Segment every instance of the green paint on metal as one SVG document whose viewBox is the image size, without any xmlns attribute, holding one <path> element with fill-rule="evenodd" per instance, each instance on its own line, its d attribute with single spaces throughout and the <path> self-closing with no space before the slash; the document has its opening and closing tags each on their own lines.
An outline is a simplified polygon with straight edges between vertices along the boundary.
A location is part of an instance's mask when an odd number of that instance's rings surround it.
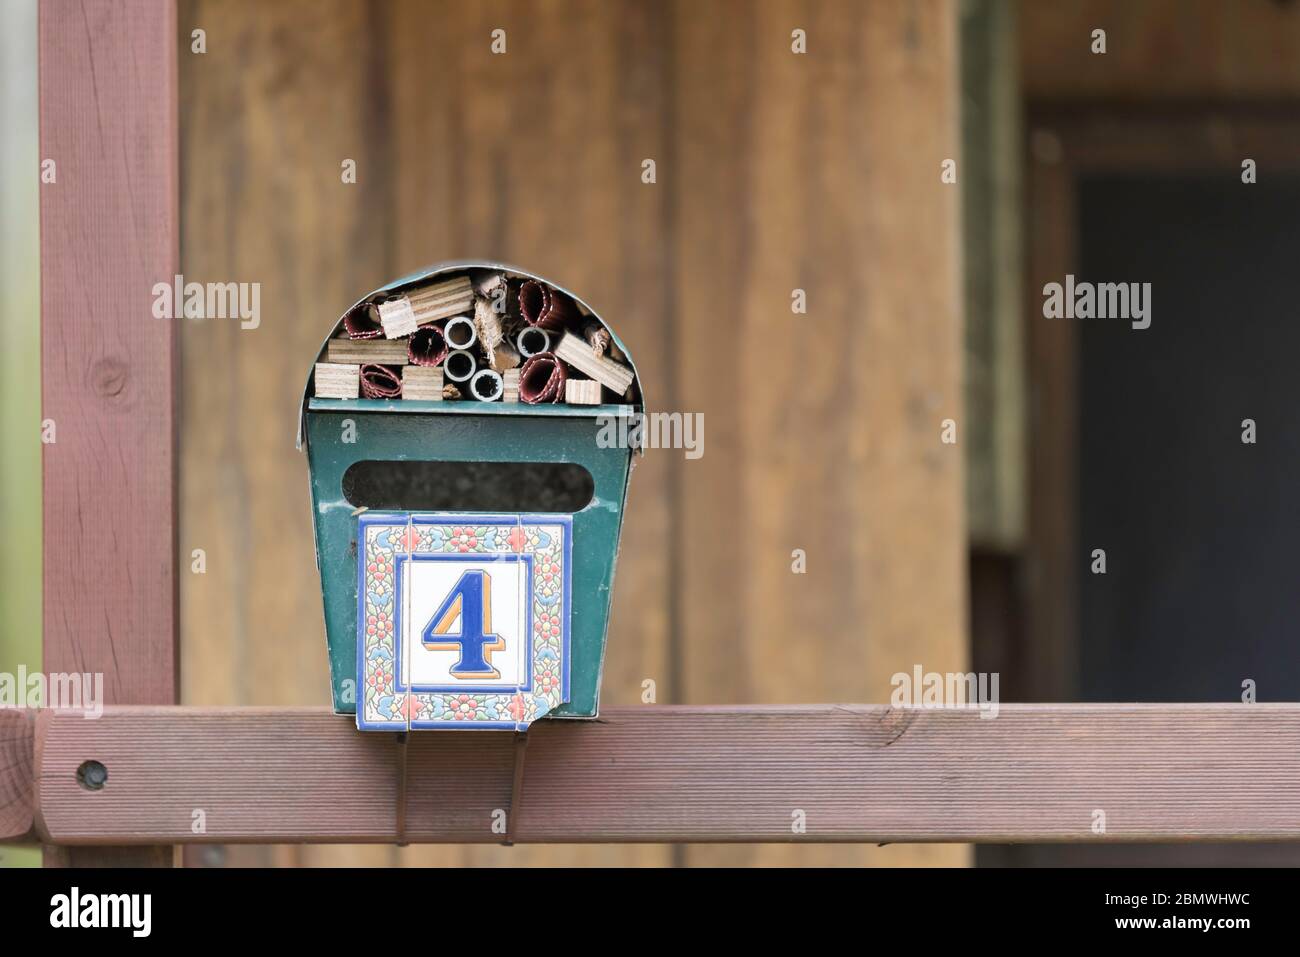
<svg viewBox="0 0 1300 957">
<path fill-rule="evenodd" d="M 318 567 L 321 574 L 335 711 L 353 714 L 358 693 L 346 695 L 344 681 L 356 681 L 357 523 L 354 507 L 343 497 L 342 480 L 347 469 L 357 461 L 458 461 L 574 463 L 588 469 L 595 483 L 592 502 L 573 516 L 573 546 L 571 640 L 571 701 L 556 711 L 556 716 L 595 717 L 598 709 L 599 686 L 621 524 L 632 459 L 628 449 L 600 449 L 596 443 L 598 423 L 594 416 L 496 416 L 480 414 L 436 415 L 402 412 L 323 411 L 313 403 L 307 415 L 308 448 Z M 345 428 L 356 433 L 355 443 L 343 442 Z"/>
</svg>

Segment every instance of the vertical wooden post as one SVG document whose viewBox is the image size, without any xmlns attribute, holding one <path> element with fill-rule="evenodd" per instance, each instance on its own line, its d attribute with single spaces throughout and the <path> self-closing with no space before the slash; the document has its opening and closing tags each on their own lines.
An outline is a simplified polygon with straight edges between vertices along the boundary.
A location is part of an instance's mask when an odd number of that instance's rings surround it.
<svg viewBox="0 0 1300 957">
<path fill-rule="evenodd" d="M 41 218 L 44 579 L 43 667 L 47 673 L 102 673 L 105 702 L 117 704 L 177 703 L 176 480 L 174 394 L 176 326 L 152 314 L 154 283 L 171 282 L 178 269 L 176 20 L 173 0 L 42 0 L 39 21 L 41 157 Z M 49 850 L 46 864 L 146 866 L 171 864 L 170 846 Z"/>
</svg>

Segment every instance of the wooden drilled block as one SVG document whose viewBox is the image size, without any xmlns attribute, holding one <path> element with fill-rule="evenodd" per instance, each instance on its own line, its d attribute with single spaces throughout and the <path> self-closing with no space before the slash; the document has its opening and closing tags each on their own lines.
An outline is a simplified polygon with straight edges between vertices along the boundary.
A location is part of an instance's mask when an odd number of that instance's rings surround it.
<svg viewBox="0 0 1300 957">
<path fill-rule="evenodd" d="M 387 365 L 405 365 L 408 361 L 408 342 L 404 340 L 382 339 L 356 340 L 345 338 L 330 339 L 327 345 L 327 361 L 331 363 L 356 364 L 360 365 L 373 363 Z"/>
<path fill-rule="evenodd" d="M 566 383 L 565 402 L 570 404 L 597 405 L 601 404 L 601 384 L 593 380 L 581 380 L 569 378 Z"/>
<path fill-rule="evenodd" d="M 552 351 L 562 360 L 608 388 L 617 395 L 621 396 L 625 394 L 632 383 L 634 376 L 631 369 L 607 357 L 595 355 L 591 345 L 571 333 L 565 332 Z"/>
<path fill-rule="evenodd" d="M 347 399 L 359 397 L 360 385 L 360 366 L 356 364 L 328 363 L 315 363 L 314 381 L 314 394 L 318 397 Z"/>
<path fill-rule="evenodd" d="M 468 277 L 459 277 L 413 291 L 408 294 L 411 306 L 417 323 L 422 325 L 455 316 L 466 314 L 472 311 L 474 304 L 474 293 Z"/>
<path fill-rule="evenodd" d="M 402 370 L 402 399 L 442 401 L 444 397 L 444 383 L 443 370 L 437 367 L 417 366 L 405 366 Z"/>
<path fill-rule="evenodd" d="M 417 319 L 410 300 L 404 297 L 399 298 L 379 304 L 380 323 L 385 337 L 391 339 L 408 336 L 415 332 L 418 327 Z"/>
<path fill-rule="evenodd" d="M 517 403 L 519 400 L 519 387 L 521 370 L 517 368 L 507 369 L 502 373 L 503 377 L 504 389 L 502 401 L 509 403 Z"/>
</svg>

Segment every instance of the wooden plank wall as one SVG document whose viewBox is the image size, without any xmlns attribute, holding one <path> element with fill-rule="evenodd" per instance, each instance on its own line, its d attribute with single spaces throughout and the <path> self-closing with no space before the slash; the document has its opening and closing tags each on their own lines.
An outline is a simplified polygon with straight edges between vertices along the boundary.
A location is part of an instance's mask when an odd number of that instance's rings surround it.
<svg viewBox="0 0 1300 957">
<path fill-rule="evenodd" d="M 1061 102 L 1096 100 L 1117 103 L 1212 99 L 1261 100 L 1296 96 L 1300 91 L 1300 72 L 1294 67 L 1300 57 L 1300 7 L 1284 2 L 1223 3 L 1216 0 L 1062 0 L 1048 4 L 1031 0 L 1019 0 L 1021 84 L 1029 100 Z M 1107 50 L 1103 56 L 1091 53 L 1091 34 L 1094 29 L 1107 30 Z"/>
<path fill-rule="evenodd" d="M 255 331 L 217 320 L 185 326 L 182 555 L 205 548 L 207 573 L 182 576 L 185 703 L 320 704 L 328 698 L 304 461 L 292 448 L 295 403 L 315 347 L 330 322 L 361 293 L 407 270 L 442 259 L 477 256 L 515 261 L 577 289 L 617 326 L 638 361 L 652 408 L 705 413 L 705 456 L 653 451 L 637 466 L 619 569 L 603 703 L 634 706 L 651 679 L 659 701 L 720 704 L 887 700 L 894 671 L 962 669 L 966 659 L 961 447 L 940 444 L 941 420 L 961 420 L 958 193 L 939 181 L 940 161 L 958 153 L 955 9 L 949 2 L 811 3 L 501 2 L 277 3 L 186 1 L 181 4 L 184 273 L 198 281 L 262 281 L 262 325 Z M 964 863 L 962 846 L 767 847 L 253 848 L 190 852 L 193 863 Z M 187 53 L 192 29 L 206 29 L 207 54 Z M 808 315 L 791 314 L 792 289 L 808 291 Z M 357 160 L 358 184 L 340 183 L 340 162 Z M 491 30 L 506 29 L 507 54 L 490 54 Z M 794 28 L 808 31 L 808 54 L 790 52 Z M 792 574 L 792 550 L 807 551 L 807 574 Z M 657 183 L 642 183 L 642 160 L 656 160 Z"/>
</svg>

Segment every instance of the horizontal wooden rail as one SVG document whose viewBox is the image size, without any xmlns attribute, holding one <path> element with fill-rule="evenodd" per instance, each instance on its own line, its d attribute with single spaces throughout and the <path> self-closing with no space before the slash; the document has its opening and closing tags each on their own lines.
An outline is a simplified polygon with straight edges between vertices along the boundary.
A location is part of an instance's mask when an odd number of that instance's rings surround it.
<svg viewBox="0 0 1300 957">
<path fill-rule="evenodd" d="M 518 842 L 782 842 L 1268 840 L 1300 838 L 1300 704 L 1200 705 L 1003 705 L 993 720 L 971 710 L 900 710 L 882 706 L 612 708 L 597 722 L 542 721 L 531 731 L 511 836 Z M 43 840 L 63 844 L 189 842 L 392 842 L 396 839 L 399 739 L 390 734 L 356 732 L 351 719 L 322 711 L 140 707 L 111 708 L 95 721 L 70 712 L 0 713 L 0 837 L 21 835 L 32 819 L 21 803 L 32 794 L 36 831 Z M 408 742 L 406 839 L 413 842 L 499 842 L 510 808 L 515 751 L 512 734 L 415 732 Z M 101 790 L 87 790 L 78 780 L 78 768 L 88 761 L 102 762 L 109 777 Z M 24 758 L 34 724 L 34 757 Z"/>
</svg>

